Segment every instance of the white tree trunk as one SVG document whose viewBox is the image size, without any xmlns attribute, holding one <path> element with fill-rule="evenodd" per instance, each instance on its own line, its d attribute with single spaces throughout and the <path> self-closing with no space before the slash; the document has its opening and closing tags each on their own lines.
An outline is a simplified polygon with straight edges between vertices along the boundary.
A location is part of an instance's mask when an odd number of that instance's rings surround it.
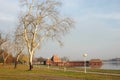
<svg viewBox="0 0 120 80">
<path fill-rule="evenodd" d="M 29 55 L 29 70 L 32 70 L 33 66 L 32 61 L 33 56 L 32 51 Z"/>
</svg>

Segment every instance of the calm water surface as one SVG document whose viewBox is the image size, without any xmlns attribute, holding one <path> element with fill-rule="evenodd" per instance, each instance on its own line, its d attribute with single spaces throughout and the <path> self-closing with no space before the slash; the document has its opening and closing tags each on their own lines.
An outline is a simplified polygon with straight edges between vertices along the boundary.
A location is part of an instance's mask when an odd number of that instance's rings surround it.
<svg viewBox="0 0 120 80">
<path fill-rule="evenodd" d="M 120 61 L 109 61 L 105 62 L 102 62 L 102 66 L 97 66 L 97 70 L 98 69 L 105 69 L 116 70 L 120 70 Z M 94 67 L 86 67 L 88 68 L 92 68 L 92 69 L 96 68 L 96 67 L 92 66 Z M 85 68 L 83 67 L 75 67 L 78 68 Z"/>
<path fill-rule="evenodd" d="M 107 69 L 116 70 L 120 70 L 120 61 L 106 61 L 108 62 L 103 62 L 103 65 L 99 68 L 102 69 Z"/>
</svg>

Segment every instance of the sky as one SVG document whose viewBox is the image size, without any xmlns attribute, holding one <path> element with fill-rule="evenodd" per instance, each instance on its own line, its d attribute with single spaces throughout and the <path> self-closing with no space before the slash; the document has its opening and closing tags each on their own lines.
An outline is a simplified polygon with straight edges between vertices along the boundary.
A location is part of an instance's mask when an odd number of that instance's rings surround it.
<svg viewBox="0 0 120 80">
<path fill-rule="evenodd" d="M 62 6 L 60 8 L 60 12 L 63 16 L 67 16 L 72 18 L 75 22 L 75 28 L 71 29 L 70 32 L 63 37 L 62 40 L 64 42 L 64 46 L 62 47 L 61 47 L 56 43 L 51 41 L 43 43 L 41 49 L 36 51 L 35 57 L 42 57 L 49 58 L 54 54 L 58 55 L 59 57 L 63 57 L 65 56 L 69 58 L 71 60 L 82 60 L 84 59 L 83 54 L 86 53 L 89 55 L 86 57 L 89 61 L 89 59 L 98 58 L 103 59 L 120 58 L 120 4 L 120 0 L 59 0 L 62 2 Z M 21 6 L 20 8 L 19 0 L 0 0 L 0 6 L 1 4 L 0 11 L 0 31 L 7 32 L 12 32 L 16 26 L 18 21 L 17 20 L 20 10 Z"/>
</svg>

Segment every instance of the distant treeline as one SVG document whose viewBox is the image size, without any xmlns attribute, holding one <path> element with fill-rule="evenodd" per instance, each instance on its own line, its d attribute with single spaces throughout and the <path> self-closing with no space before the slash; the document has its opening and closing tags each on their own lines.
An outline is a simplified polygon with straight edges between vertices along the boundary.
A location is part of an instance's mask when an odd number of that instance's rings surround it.
<svg viewBox="0 0 120 80">
<path fill-rule="evenodd" d="M 112 58 L 114 59 L 104 60 L 102 61 L 120 61 L 120 58 Z"/>
</svg>

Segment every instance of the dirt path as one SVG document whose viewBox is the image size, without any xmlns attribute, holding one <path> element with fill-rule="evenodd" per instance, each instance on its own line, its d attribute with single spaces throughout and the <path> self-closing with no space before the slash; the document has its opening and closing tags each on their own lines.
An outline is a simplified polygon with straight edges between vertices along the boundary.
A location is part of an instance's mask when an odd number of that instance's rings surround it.
<svg viewBox="0 0 120 80">
<path fill-rule="evenodd" d="M 69 77 L 61 76 L 56 76 L 46 75 L 42 75 L 39 77 L 48 78 L 50 80 L 80 80 L 82 79 L 78 79 Z"/>
</svg>

